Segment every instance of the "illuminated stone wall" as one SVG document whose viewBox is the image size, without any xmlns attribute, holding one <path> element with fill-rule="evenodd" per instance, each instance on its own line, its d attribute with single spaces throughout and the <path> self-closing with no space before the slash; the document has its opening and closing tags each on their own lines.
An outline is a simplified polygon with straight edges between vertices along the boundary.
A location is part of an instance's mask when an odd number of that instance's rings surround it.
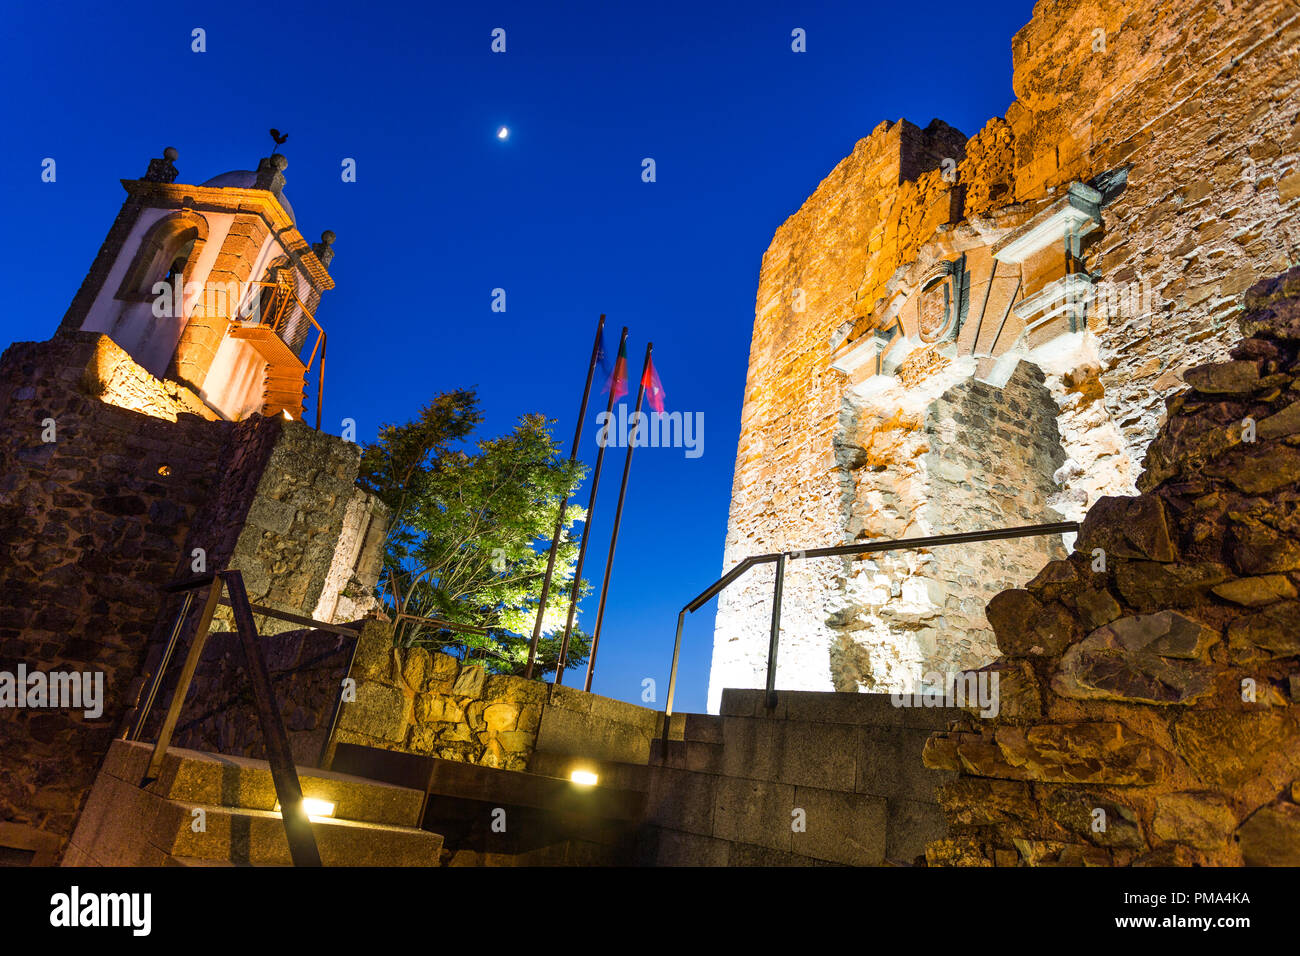
<svg viewBox="0 0 1300 956">
<path fill-rule="evenodd" d="M 1022 363 L 1037 366 L 1054 404 L 1056 438 L 1064 455 L 1042 520 L 1079 519 L 1101 495 L 1133 494 L 1142 456 L 1185 369 L 1223 356 L 1239 337 L 1238 314 L 1244 289 L 1300 260 L 1300 10 L 1283 0 L 1241 4 L 1208 0 L 1042 3 L 1012 41 L 1016 102 L 969 140 L 937 120 L 923 130 L 907 122 L 881 123 L 778 230 L 763 258 L 723 569 L 751 554 L 947 530 L 927 495 L 909 501 L 910 487 L 943 443 L 924 429 L 941 394 L 970 378 L 991 387 L 990 406 L 1012 408 L 1004 389 Z M 895 649 L 866 647 L 867 665 L 842 622 L 868 615 L 843 564 L 795 561 L 786 581 L 778 687 L 809 689 L 891 689 L 910 669 L 916 645 L 900 634 Z M 724 686 L 760 686 L 765 668 L 772 570 L 752 572 L 720 596 L 709 697 L 715 712 Z M 897 559 L 891 586 L 916 576 L 916 557 Z M 974 620 L 943 639 L 958 646 L 982 626 Z M 1031 578 L 1041 562 L 1026 556 L 1020 579 Z M 992 578 L 978 581 L 968 598 L 987 594 Z M 952 658 L 939 651 L 929 661 L 942 668 Z"/>
</svg>

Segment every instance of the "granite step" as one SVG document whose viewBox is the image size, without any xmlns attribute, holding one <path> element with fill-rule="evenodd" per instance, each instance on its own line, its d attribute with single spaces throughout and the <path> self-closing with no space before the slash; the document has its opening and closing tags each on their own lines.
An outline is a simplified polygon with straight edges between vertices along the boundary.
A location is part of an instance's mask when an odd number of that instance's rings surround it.
<svg viewBox="0 0 1300 956">
<path fill-rule="evenodd" d="M 146 792 L 179 802 L 255 810 L 273 811 L 278 800 L 269 766 L 265 761 L 169 747 L 158 779 L 145 785 Z M 377 824 L 418 827 L 424 796 L 419 790 L 336 772 L 300 767 L 296 769 L 304 796 L 334 803 L 334 818 Z M 153 746 L 139 742 L 115 741 L 106 759 L 104 772 L 138 786 L 146 772 Z"/>
<path fill-rule="evenodd" d="M 65 865 L 148 866 L 293 865 L 268 765 L 262 761 L 177 749 L 169 750 L 158 778 L 142 784 L 152 748 L 143 744 L 115 740 L 83 810 L 64 861 Z M 333 815 L 311 816 L 311 827 L 324 866 L 438 866 L 443 838 L 419 828 L 424 792 L 353 776 L 304 768 L 298 772 L 305 795 L 334 803 Z"/>
<path fill-rule="evenodd" d="M 767 718 L 788 721 L 885 727 L 905 727 L 930 730 L 945 730 L 950 722 L 967 712 L 958 708 L 916 706 L 910 696 L 906 700 L 907 706 L 898 706 L 889 693 L 872 693 L 797 691 L 777 691 L 776 708 L 767 708 L 766 692 L 761 689 L 728 689 L 723 690 L 720 711 L 721 717 Z"/>
<path fill-rule="evenodd" d="M 172 858 L 252 865 L 293 865 L 287 837 L 280 813 L 164 800 L 154 821 L 151 842 Z M 313 816 L 311 824 L 323 866 L 437 866 L 443 837 L 420 829 Z M 197 818 L 194 811 L 202 811 L 203 829 L 196 833 L 192 824 Z"/>
<path fill-rule="evenodd" d="M 572 755 L 545 751 L 535 751 L 529 760 L 528 773 L 544 777 L 570 780 L 574 771 L 583 770 L 597 774 L 598 781 L 595 788 L 643 793 L 649 788 L 650 769 L 648 765 L 625 763 L 608 760 L 578 757 Z M 656 741 L 651 741 L 652 752 Z"/>
</svg>

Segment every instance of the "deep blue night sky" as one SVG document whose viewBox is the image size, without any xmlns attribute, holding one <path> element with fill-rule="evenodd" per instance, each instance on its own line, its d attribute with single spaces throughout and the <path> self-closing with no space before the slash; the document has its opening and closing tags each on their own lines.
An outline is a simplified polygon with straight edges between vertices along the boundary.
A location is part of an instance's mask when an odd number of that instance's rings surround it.
<svg viewBox="0 0 1300 956">
<path fill-rule="evenodd" d="M 651 338 L 670 410 L 704 412 L 704 455 L 688 460 L 681 449 L 644 449 L 636 454 L 594 691 L 639 703 L 643 677 L 656 678 L 662 708 L 676 611 L 719 575 L 760 259 L 773 233 L 860 138 L 884 119 L 945 120 L 970 136 L 1011 103 L 1011 36 L 1031 17 L 1031 1 L 821 4 L 566 4 L 548 12 L 537 5 L 325 3 L 46 4 L 9 12 L 0 50 L 7 148 L 0 152 L 8 221 L 0 250 L 10 305 L 0 314 L 0 343 L 48 338 L 72 299 L 125 196 L 117 180 L 138 177 L 166 145 L 178 147 L 179 182 L 198 183 L 229 169 L 252 168 L 270 149 L 269 126 L 289 132 L 286 191 L 308 242 L 335 230 L 334 289 L 317 314 L 330 336 L 324 427 L 337 434 L 341 418 L 356 418 L 360 440 L 372 439 L 381 421 L 403 421 L 439 390 L 477 385 L 487 417 L 483 435 L 506 432 L 522 412 L 545 412 L 567 454 L 596 316 L 607 312 L 611 344 L 627 324 L 634 367 Z M 689 621 L 676 709 L 703 711 L 714 621 L 712 605 Z M 586 576 L 600 581 L 622 453 L 607 462 Z M 495 27 L 507 30 L 507 53 L 489 51 Z M 807 30 L 807 53 L 791 52 L 791 30 Z M 207 53 L 190 52 L 194 27 L 207 31 Z M 340 181 L 344 157 L 357 160 L 357 183 Z M 492 289 L 506 289 L 507 312 L 490 311 Z M 40 181 L 45 156 L 57 160 L 57 182 Z M 641 161 L 656 160 L 657 183 L 641 182 Z M 588 428 L 584 459 L 595 461 L 594 428 Z M 586 626 L 594 624 L 595 594 L 584 605 Z"/>
</svg>

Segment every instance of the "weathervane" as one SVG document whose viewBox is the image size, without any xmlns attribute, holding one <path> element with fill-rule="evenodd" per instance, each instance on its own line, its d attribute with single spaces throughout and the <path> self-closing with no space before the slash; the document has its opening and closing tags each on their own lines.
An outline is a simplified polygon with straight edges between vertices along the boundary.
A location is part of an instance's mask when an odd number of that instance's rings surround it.
<svg viewBox="0 0 1300 956">
<path fill-rule="evenodd" d="M 271 128 L 269 132 L 277 148 L 287 141 L 288 134 L 282 134 L 277 128 Z M 274 148 L 273 153 L 276 151 Z"/>
</svg>

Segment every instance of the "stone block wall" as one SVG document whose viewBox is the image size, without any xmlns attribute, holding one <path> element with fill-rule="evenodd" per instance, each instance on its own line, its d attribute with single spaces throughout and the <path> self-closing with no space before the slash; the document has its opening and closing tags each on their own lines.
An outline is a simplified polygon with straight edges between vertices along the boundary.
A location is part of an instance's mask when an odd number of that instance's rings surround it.
<svg viewBox="0 0 1300 956">
<path fill-rule="evenodd" d="M 1300 266 L 1247 292 L 1241 325 L 1246 334 L 1225 362 L 1194 367 L 1184 375 L 1191 388 L 1168 399 L 1166 420 L 1149 449 L 1138 498 L 1103 497 L 1088 513 L 1073 556 L 1049 563 L 1025 589 L 1003 592 L 987 608 L 1003 656 L 989 667 L 1000 671 L 1001 711 L 992 721 L 967 718 L 964 728 L 931 736 L 924 754 L 928 766 L 961 775 L 939 791 L 952 836 L 930 844 L 927 854 L 932 864 L 1003 865 L 1062 863 L 1101 865 L 1300 865 L 1300 416 Z"/>
<path fill-rule="evenodd" d="M 111 737 L 130 724 L 141 689 L 155 669 L 182 598 L 161 594 L 163 584 L 194 573 L 194 548 L 204 549 L 206 570 L 240 569 L 253 602 L 310 617 L 324 600 L 334 613 L 364 613 L 373 604 L 362 593 L 374 584 L 384 511 L 354 484 L 360 454 L 357 446 L 282 419 L 257 416 L 237 423 L 221 421 L 186 387 L 150 375 L 104 335 L 71 331 L 44 343 L 15 343 L 0 357 L 0 554 L 0 671 L 86 671 L 104 674 L 104 714 L 95 720 L 58 710 L 0 710 L 0 847 L 56 853 L 72 828 Z M 342 533 L 348 508 L 368 516 L 365 531 Z M 259 631 L 271 635 L 298 626 L 260 618 Z M 340 590 L 351 587 L 348 601 L 326 592 L 327 578 Z M 219 728 L 209 738 L 224 740 Z"/>
<path fill-rule="evenodd" d="M 387 624 L 369 621 L 363 631 L 350 675 L 356 682 L 356 701 L 342 705 L 335 741 L 428 755 L 504 769 L 524 769 L 533 750 L 549 685 L 522 678 L 487 674 L 482 665 L 462 664 L 456 657 L 419 648 L 394 648 Z"/>
<path fill-rule="evenodd" d="M 321 602 L 329 597 L 325 591 L 327 583 L 341 590 L 348 585 L 355 562 L 373 562 L 380 540 L 371 539 L 371 551 L 362 555 L 359 542 L 344 537 L 345 520 L 354 501 L 366 512 L 383 512 L 382 505 L 356 486 L 360 457 L 360 446 L 314 429 L 302 422 L 276 419 L 278 434 L 251 496 L 237 498 L 246 509 L 238 537 L 226 566 L 240 569 L 251 602 L 310 617 Z M 340 549 L 356 555 L 347 577 L 331 572 Z M 261 616 L 257 618 L 259 633 L 276 633 L 297 626 Z M 378 577 L 376 568 L 368 583 L 371 587 Z"/>
<path fill-rule="evenodd" d="M 953 385 L 921 413 L 899 417 L 888 430 L 856 429 L 837 442 L 838 455 L 860 474 L 850 494 L 844 494 L 842 522 L 855 539 L 899 538 L 1036 524 L 1061 520 L 1050 504 L 1058 491 L 1052 476 L 1065 462 L 1055 423 L 1055 405 L 1036 366 L 1022 361 L 1002 390 L 970 378 Z M 834 609 L 826 620 L 837 636 L 830 655 L 833 684 L 838 691 L 912 690 L 925 673 L 948 674 L 987 663 L 998 651 L 984 616 L 984 606 L 995 593 L 1023 583 L 1025 570 L 1065 554 L 1059 535 L 941 547 L 918 551 L 878 552 L 842 561 Z"/>
<path fill-rule="evenodd" d="M 776 866 L 913 864 L 921 858 L 926 844 L 947 832 L 934 792 L 943 779 L 925 768 L 920 757 L 928 734 L 959 716 L 957 711 L 940 707 L 897 707 L 887 694 L 780 692 L 775 710 L 766 708 L 765 691 L 726 690 L 719 717 L 674 714 L 667 754 L 650 762 L 639 854 L 640 864 L 667 866 Z"/>
</svg>

